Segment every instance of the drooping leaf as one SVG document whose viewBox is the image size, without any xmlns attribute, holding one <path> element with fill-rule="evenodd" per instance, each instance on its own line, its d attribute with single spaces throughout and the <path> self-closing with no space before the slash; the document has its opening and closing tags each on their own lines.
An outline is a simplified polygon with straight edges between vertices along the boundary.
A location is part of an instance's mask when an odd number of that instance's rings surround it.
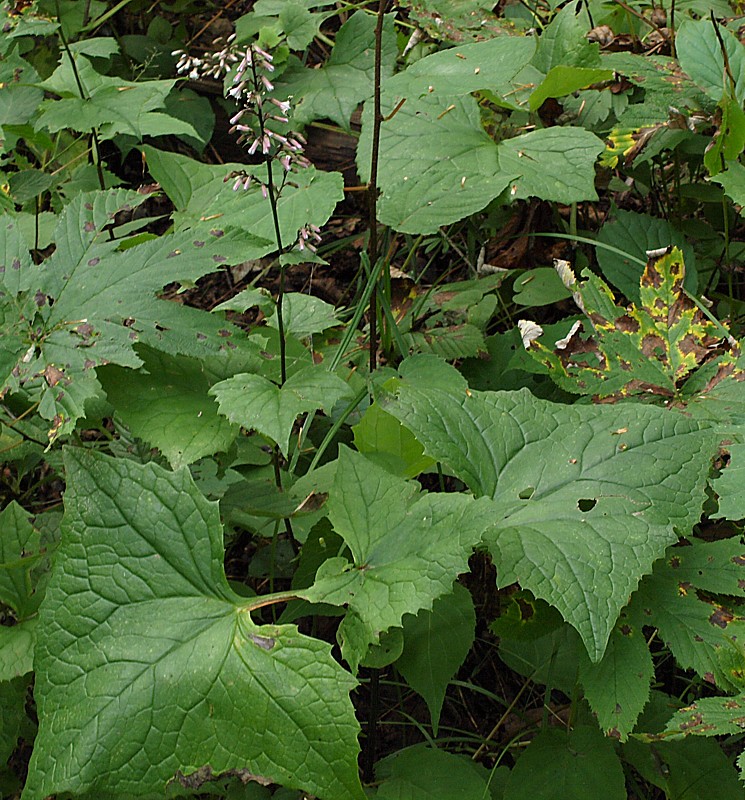
<svg viewBox="0 0 745 800">
<path fill-rule="evenodd" d="M 335 530 L 348 545 L 352 561 L 342 557 L 329 559 L 319 568 L 314 585 L 299 594 L 307 600 L 348 606 L 349 610 L 338 631 L 343 655 L 354 671 L 370 645 L 378 643 L 381 633 L 394 626 L 400 626 L 403 615 L 430 609 L 435 599 L 450 592 L 455 578 L 467 568 L 467 560 L 473 547 L 480 539 L 487 522 L 486 515 L 487 501 L 475 503 L 461 494 L 417 494 L 416 485 L 393 476 L 361 455 L 345 448 L 340 451 L 339 463 L 328 503 L 329 517 Z"/>
<path fill-rule="evenodd" d="M 516 581 L 559 609 L 563 617 L 579 631 L 593 661 L 600 660 L 615 621 L 639 580 L 666 548 L 699 519 L 705 483 L 716 439 L 707 426 L 677 413 L 643 405 L 594 406 L 565 406 L 538 400 L 526 391 L 452 394 L 438 389 L 416 389 L 402 384 L 396 399 L 384 403 L 385 409 L 413 431 L 428 455 L 444 463 L 477 494 L 493 498 L 496 505 L 489 513 L 491 528 L 485 538 L 497 562 L 500 586 Z"/>
<path fill-rule="evenodd" d="M 209 393 L 216 397 L 220 412 L 233 422 L 266 435 L 278 444 L 286 456 L 289 449 L 289 440 L 295 421 L 300 414 L 322 408 L 328 413 L 339 400 L 351 397 L 351 388 L 340 377 L 320 366 L 309 366 L 296 372 L 280 387 L 260 375 L 244 373 L 236 375 L 214 385 Z"/>
<path fill-rule="evenodd" d="M 296 58 L 292 60 L 290 66 L 276 83 L 275 88 L 279 95 L 294 96 L 293 111 L 293 123 L 303 125 L 317 119 L 328 118 L 346 130 L 350 130 L 350 117 L 357 106 L 373 94 L 372 76 L 374 59 L 375 16 L 357 10 L 340 28 L 331 54 L 325 65 L 318 69 L 305 68 Z M 382 44 L 383 76 L 392 75 L 397 52 L 392 15 L 388 15 L 384 24 Z"/>
<path fill-rule="evenodd" d="M 204 456 L 227 450 L 238 434 L 238 427 L 219 414 L 217 404 L 207 393 L 215 379 L 210 376 L 203 362 L 179 356 L 173 356 L 146 349 L 139 349 L 138 353 L 143 360 L 143 367 L 137 371 L 114 366 L 104 367 L 98 371 L 99 378 L 110 402 L 133 434 L 160 449 L 174 468 L 189 464 Z"/>
<path fill-rule="evenodd" d="M 584 725 L 568 731 L 552 728 L 542 730 L 531 742 L 511 771 L 505 794 L 505 800 L 533 800 L 539 796 L 543 800 L 564 800 L 570 797 L 576 800 L 596 800 L 599 796 L 613 800 L 625 800 L 627 796 L 623 770 L 610 742 L 597 728 Z"/>
<path fill-rule="evenodd" d="M 223 569 L 223 537 L 216 504 L 206 502 L 184 469 L 171 474 L 154 464 L 143 465 L 84 451 L 67 451 L 66 526 L 41 614 L 35 695 L 41 721 L 23 797 L 34 800 L 65 792 L 149 796 L 160 793 L 178 773 L 188 776 L 206 765 L 216 774 L 235 769 L 248 780 L 273 781 L 332 800 L 364 797 L 357 778 L 358 727 L 348 695 L 355 681 L 332 660 L 327 644 L 301 635 L 292 625 L 256 625 L 250 618 L 251 604 L 229 590 Z"/>
<path fill-rule="evenodd" d="M 711 321 L 684 291 L 685 266 L 678 248 L 650 255 L 640 282 L 639 303 L 626 309 L 615 306 L 615 296 L 604 282 L 588 269 L 583 272 L 586 281 L 579 282 L 565 263 L 557 262 L 557 269 L 588 321 L 578 321 L 567 336 L 548 346 L 540 341 L 542 328 L 529 329 L 530 322 L 520 322 L 525 346 L 531 356 L 547 368 L 552 379 L 565 391 L 605 398 L 619 399 L 636 395 L 675 398 L 691 374 L 719 358 L 717 374 L 710 376 L 708 390 L 730 373 L 740 349 L 719 323 Z"/>
<path fill-rule="evenodd" d="M 476 621 L 472 598 L 467 589 L 457 583 L 453 586 L 453 593 L 435 600 L 431 610 L 421 610 L 416 616 L 405 615 L 403 621 L 404 648 L 402 653 L 396 662 L 396 666 L 411 687 L 426 700 L 430 713 L 434 735 L 437 735 L 440 715 L 447 687 L 473 645 Z"/>
</svg>

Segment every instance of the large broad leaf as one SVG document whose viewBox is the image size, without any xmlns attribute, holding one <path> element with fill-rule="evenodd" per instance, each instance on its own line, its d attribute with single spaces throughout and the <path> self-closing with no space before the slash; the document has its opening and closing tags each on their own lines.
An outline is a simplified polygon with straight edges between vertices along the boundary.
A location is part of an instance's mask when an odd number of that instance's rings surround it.
<svg viewBox="0 0 745 800">
<path fill-rule="evenodd" d="M 539 797 L 543 800 L 596 800 L 601 797 L 611 800 L 626 800 L 627 796 L 623 771 L 612 744 L 596 727 L 578 726 L 570 731 L 549 728 L 540 732 L 531 742 L 528 748 L 519 758 L 510 775 L 505 794 L 505 800 L 532 800 Z"/>
<path fill-rule="evenodd" d="M 725 27 L 720 25 L 716 31 L 711 20 L 703 19 L 696 21 L 685 19 L 676 33 L 676 51 L 682 68 L 715 102 L 721 101 L 723 95 L 733 90 L 738 103 L 742 105 L 745 100 L 745 49 L 732 32 Z M 720 41 L 720 36 L 726 50 L 728 67 L 736 85 L 731 86 Z"/>
<path fill-rule="evenodd" d="M 403 615 L 431 608 L 435 599 L 450 592 L 455 578 L 467 569 L 468 558 L 474 545 L 478 543 L 488 522 L 488 502 L 476 502 L 460 494 L 418 494 L 416 484 L 395 477 L 351 450 L 342 449 L 328 503 L 329 517 L 336 531 L 350 548 L 351 562 L 342 557 L 329 559 L 318 570 L 315 585 L 299 594 L 312 602 L 326 602 L 335 605 L 348 605 L 349 609 L 339 631 L 343 655 L 355 670 L 371 644 L 378 644 L 381 633 L 394 626 L 400 626 Z"/>
<path fill-rule="evenodd" d="M 175 204 L 174 223 L 178 231 L 204 223 L 221 228 L 238 228 L 251 235 L 253 240 L 245 243 L 241 261 L 255 259 L 277 250 L 274 223 L 270 204 L 256 183 L 247 191 L 231 191 L 231 183 L 225 184 L 226 177 L 232 170 L 246 170 L 246 164 L 207 165 L 182 155 L 160 151 L 146 146 L 143 150 L 147 158 L 149 170 Z M 310 223 L 320 227 L 328 220 L 336 205 L 343 197 L 343 180 L 340 173 L 319 172 L 312 167 L 295 174 L 283 189 L 277 202 L 282 242 L 286 247 L 297 239 L 299 229 Z M 266 165 L 259 165 L 253 169 L 266 176 Z"/>
<path fill-rule="evenodd" d="M 153 464 L 143 465 L 83 451 L 67 451 L 66 515 L 61 544 L 41 614 L 35 694 L 40 723 L 23 798 L 39 800 L 51 794 L 113 794 L 131 797 L 161 795 L 169 781 L 207 767 L 210 774 L 236 770 L 244 779 L 277 782 L 332 800 L 363 798 L 356 767 L 358 726 L 348 694 L 355 681 L 332 660 L 328 644 L 300 635 L 292 625 L 256 625 L 250 617 L 251 603 L 231 592 L 223 570 L 223 538 L 217 506 L 203 499 L 186 470 L 170 473 Z"/>
<path fill-rule="evenodd" d="M 144 198 L 128 191 L 88 192 L 74 199 L 59 217 L 55 232 L 56 252 L 42 264 L 33 266 L 13 220 L 7 218 L 0 230 L 0 254 L 5 253 L 6 271 L 0 274 L 0 316 L 4 343 L 0 355 L 5 386 L 12 391 L 23 385 L 39 403 L 39 414 L 51 422 L 50 439 L 71 430 L 77 419 L 84 416 L 86 402 L 101 392 L 94 368 L 109 363 L 133 368 L 142 364 L 133 347 L 139 341 L 165 352 L 211 358 L 227 350 L 256 349 L 239 330 L 225 321 L 201 311 L 159 299 L 156 295 L 168 282 L 193 280 L 240 256 L 241 247 L 255 241 L 248 233 L 205 225 L 120 250 L 121 242 L 107 235 L 119 212 L 128 211 Z"/>
<path fill-rule="evenodd" d="M 534 43 L 526 39 L 502 37 L 429 56 L 386 83 L 382 100 L 384 114 L 389 115 L 381 127 L 378 181 L 381 192 L 379 211 L 381 221 L 405 232 L 428 233 L 481 209 L 511 185 L 510 197 L 535 196 L 564 203 L 597 198 L 594 189 L 594 161 L 604 146 L 598 138 L 584 129 L 558 128 L 538 131 L 496 144 L 484 130 L 476 101 L 468 94 L 485 89 L 505 106 L 515 107 L 514 92 L 520 88 L 541 81 L 543 73 L 525 74 L 525 61 L 533 53 Z M 357 161 L 362 179 L 369 179 L 372 126 L 372 110 L 369 102 L 365 108 Z"/>
<path fill-rule="evenodd" d="M 566 204 L 587 200 L 597 200 L 597 195 L 594 186 L 595 171 L 594 166 L 596 158 L 604 148 L 603 142 L 592 133 L 582 128 L 566 127 L 554 127 L 535 131 L 503 141 L 498 148 L 499 163 L 502 174 L 516 176 L 510 191 L 511 197 L 521 199 L 534 196 L 540 199 Z"/>
<path fill-rule="evenodd" d="M 99 369 L 98 375 L 109 400 L 132 433 L 161 450 L 174 468 L 191 463 L 204 456 L 227 450 L 238 435 L 239 429 L 218 413 L 217 403 L 206 394 L 216 378 L 211 375 L 207 365 L 201 361 L 142 348 L 137 350 L 144 363 L 140 370 L 135 371 L 111 365 Z"/>
<path fill-rule="evenodd" d="M 588 42 L 587 33 L 592 26 L 589 16 L 575 6 L 568 4 L 561 9 L 543 31 L 538 41 L 538 46 L 532 62 L 535 67 L 545 73 L 560 65 L 585 68 L 593 68 L 600 65 L 599 44 Z"/>
<path fill-rule="evenodd" d="M 601 658 L 617 616 L 642 577 L 677 537 L 676 531 L 687 532 L 699 519 L 710 458 L 717 441 L 706 426 L 675 412 L 642 405 L 594 406 L 564 406 L 536 399 L 528 391 L 493 393 L 463 392 L 460 396 L 436 389 L 416 389 L 403 385 L 396 400 L 385 403 L 386 409 L 415 433 L 428 455 L 448 465 L 476 494 L 493 498 L 496 504 L 490 513 L 493 529 L 485 536 L 497 561 L 500 585 L 518 582 L 556 607 L 581 635 L 593 661 Z"/>
<path fill-rule="evenodd" d="M 277 82 L 275 88 L 279 96 L 293 96 L 297 99 L 293 105 L 293 123 L 303 125 L 316 119 L 326 118 L 335 122 L 345 130 L 349 130 L 351 114 L 359 104 L 372 96 L 375 34 L 376 17 L 358 10 L 339 29 L 331 55 L 325 65 L 319 69 L 306 68 L 295 59 Z M 387 15 L 384 23 L 382 44 L 383 76 L 392 75 L 397 51 L 392 15 Z"/>
</svg>

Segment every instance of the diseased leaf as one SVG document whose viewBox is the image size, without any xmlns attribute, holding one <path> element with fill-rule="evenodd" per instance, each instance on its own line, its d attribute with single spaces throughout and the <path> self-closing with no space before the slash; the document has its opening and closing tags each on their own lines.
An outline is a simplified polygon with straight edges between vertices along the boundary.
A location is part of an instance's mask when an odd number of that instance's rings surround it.
<svg viewBox="0 0 745 800">
<path fill-rule="evenodd" d="M 140 341 L 168 353 L 210 358 L 228 350 L 255 349 L 237 327 L 201 311 L 160 299 L 156 296 L 168 282 L 193 281 L 239 255 L 243 244 L 251 245 L 251 235 L 207 225 L 120 249 L 121 240 L 109 238 L 108 231 L 119 212 L 133 209 L 145 197 L 134 192 L 116 191 L 83 193 L 70 202 L 59 218 L 55 232 L 56 250 L 42 265 L 32 265 L 13 221 L 5 219 L 0 234 L 10 238 L 0 245 L 0 252 L 9 256 L 14 246 L 21 248 L 6 267 L 0 306 L 7 332 L 0 355 L 5 391 L 26 390 L 33 401 L 38 401 L 41 417 L 51 421 L 50 440 L 71 431 L 77 420 L 86 415 L 86 403 L 102 393 L 94 368 L 110 363 L 132 368 L 142 364 L 133 347 Z"/>
<path fill-rule="evenodd" d="M 685 380 L 694 372 L 711 364 L 716 366 L 716 372 L 709 375 L 708 389 L 731 374 L 740 349 L 719 323 L 710 320 L 684 291 L 685 266 L 680 252 L 676 247 L 650 256 L 640 282 L 639 305 L 623 309 L 615 305 L 615 297 L 607 285 L 591 271 L 583 270 L 584 282 L 578 282 L 565 262 L 557 262 L 556 268 L 589 322 L 578 321 L 567 336 L 557 341 L 550 347 L 541 343 L 542 329 L 538 326 L 528 331 L 529 322 L 519 323 L 524 333 L 524 344 L 530 355 L 547 368 L 552 379 L 565 391 L 605 398 L 619 399 L 637 395 L 673 398 L 678 396 Z"/>
<path fill-rule="evenodd" d="M 578 630 L 593 661 L 601 659 L 614 623 L 638 582 L 681 532 L 687 532 L 699 520 L 710 459 L 718 441 L 706 423 L 699 423 L 679 413 L 644 405 L 593 406 L 564 406 L 539 400 L 526 391 L 452 394 L 438 389 L 419 390 L 402 384 L 396 400 L 384 402 L 384 408 L 410 429 L 424 446 L 426 454 L 448 466 L 477 495 L 491 497 L 496 505 L 488 512 L 490 528 L 485 537 L 497 563 L 499 585 L 517 582 L 558 608 L 564 618 Z"/>
<path fill-rule="evenodd" d="M 403 615 L 431 608 L 435 599 L 450 592 L 455 578 L 467 569 L 467 559 L 487 524 L 487 501 L 475 503 L 463 495 L 418 493 L 415 484 L 394 477 L 359 454 L 345 448 L 341 452 L 328 503 L 329 517 L 335 530 L 349 546 L 351 562 L 342 557 L 328 559 L 318 571 L 314 585 L 298 593 L 307 600 L 348 606 L 349 610 L 339 629 L 342 654 L 355 672 L 370 645 L 378 643 L 381 633 L 394 626 L 400 626 Z"/>
<path fill-rule="evenodd" d="M 431 610 L 422 610 L 415 616 L 407 614 L 403 619 L 403 651 L 395 665 L 409 685 L 425 699 L 430 713 L 434 735 L 437 735 L 439 720 L 447 686 L 465 659 L 473 644 L 476 620 L 472 598 L 467 589 L 457 583 L 453 585 L 453 593 L 436 599 Z"/>
<path fill-rule="evenodd" d="M 736 538 L 708 544 L 694 539 L 690 547 L 672 547 L 655 566 L 652 575 L 646 577 L 632 598 L 631 605 L 645 625 L 654 625 L 682 668 L 693 669 L 705 680 L 727 690 L 736 690 L 741 687 L 742 676 L 728 674 L 722 663 L 721 654 L 745 639 L 745 617 L 738 612 L 738 604 L 723 598 L 716 598 L 700 593 L 699 589 L 742 598 L 745 594 L 745 550 Z"/>
<path fill-rule="evenodd" d="M 666 733 L 677 733 L 680 737 L 697 736 L 711 736 L 731 734 L 741 734 L 745 724 L 745 693 L 735 696 L 702 698 L 688 706 L 678 710 L 666 727 Z"/>
<path fill-rule="evenodd" d="M 92 452 L 68 450 L 65 457 L 67 472 L 66 512 L 62 540 L 41 615 L 37 649 L 35 695 L 41 721 L 23 797 L 38 800 L 52 794 L 113 794 L 134 797 L 162 794 L 171 778 L 196 773 L 207 764 L 214 774 L 236 769 L 248 779 L 277 782 L 332 800 L 363 799 L 357 775 L 358 727 L 348 694 L 355 681 L 332 660 L 328 644 L 300 635 L 292 625 L 257 625 L 250 619 L 251 601 L 231 592 L 223 570 L 223 538 L 217 506 L 204 500 L 185 469 L 171 474 L 154 464 L 141 465 L 125 459 L 115 460 Z"/>
</svg>

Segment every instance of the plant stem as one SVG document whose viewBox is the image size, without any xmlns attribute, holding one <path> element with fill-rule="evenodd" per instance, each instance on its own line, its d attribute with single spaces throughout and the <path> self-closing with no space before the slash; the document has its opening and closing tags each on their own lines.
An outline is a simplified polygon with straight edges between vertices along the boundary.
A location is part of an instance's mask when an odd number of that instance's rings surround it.
<svg viewBox="0 0 745 800">
<path fill-rule="evenodd" d="M 383 119 L 381 107 L 382 42 L 384 20 L 388 0 L 379 0 L 375 33 L 374 66 L 373 123 L 371 154 L 370 179 L 368 187 L 369 227 L 369 258 L 374 274 L 373 283 L 377 282 L 379 251 L 377 220 L 377 197 L 378 193 L 377 180 L 380 138 L 380 130 Z M 375 285 L 371 295 L 369 308 L 370 318 L 370 350 L 369 367 L 371 375 L 375 370 L 377 365 L 378 331 L 377 308 L 377 293 Z"/>
<path fill-rule="evenodd" d="M 370 693 L 366 734 L 366 739 L 363 763 L 363 778 L 365 782 L 370 783 L 374 782 L 374 766 L 376 758 L 377 742 L 377 728 L 379 713 L 379 685 L 380 669 L 371 669 L 370 674 L 369 689 Z"/>
</svg>

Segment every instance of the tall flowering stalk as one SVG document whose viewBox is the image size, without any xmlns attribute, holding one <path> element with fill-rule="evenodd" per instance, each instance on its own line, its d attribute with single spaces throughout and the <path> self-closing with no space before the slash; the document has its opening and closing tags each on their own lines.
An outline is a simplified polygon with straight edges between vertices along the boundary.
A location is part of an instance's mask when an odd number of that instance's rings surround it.
<svg viewBox="0 0 745 800">
<path fill-rule="evenodd" d="M 239 143 L 245 146 L 249 155 L 261 154 L 266 168 L 266 181 L 262 180 L 252 171 L 245 170 L 235 171 L 226 176 L 225 181 L 233 179 L 233 191 L 248 189 L 257 182 L 263 196 L 270 204 L 278 253 L 281 257 L 285 249 L 279 224 L 278 201 L 285 186 L 290 184 L 293 172 L 309 167 L 310 163 L 303 153 L 306 143 L 304 137 L 296 132 L 281 132 L 273 128 L 277 123 L 284 127 L 289 122 L 290 99 L 280 100 L 270 95 L 275 89 L 270 77 L 275 70 L 272 55 L 256 44 L 251 44 L 242 49 L 235 46 L 235 35 L 231 35 L 221 49 L 201 57 L 191 56 L 182 51 L 174 51 L 173 55 L 178 55 L 177 71 L 191 78 L 206 77 L 220 79 L 236 68 L 227 95 L 238 103 L 238 109 L 231 119 L 231 133 L 237 133 Z M 283 312 L 283 296 L 285 292 L 285 271 L 280 263 L 280 282 L 276 306 L 280 348 L 280 365 L 281 385 L 286 381 L 286 348 Z M 317 244 L 321 241 L 320 228 L 308 223 L 299 230 L 295 246 L 300 250 L 315 252 Z M 275 178 L 275 165 L 279 165 L 281 178 Z"/>
</svg>

